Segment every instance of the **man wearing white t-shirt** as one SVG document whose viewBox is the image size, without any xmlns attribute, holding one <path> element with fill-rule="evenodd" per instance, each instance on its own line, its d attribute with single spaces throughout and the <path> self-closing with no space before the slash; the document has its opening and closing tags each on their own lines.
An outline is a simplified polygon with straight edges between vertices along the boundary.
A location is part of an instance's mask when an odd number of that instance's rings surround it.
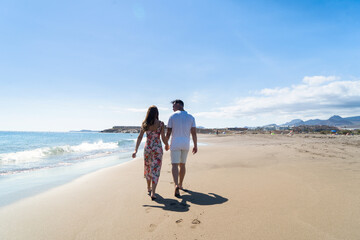
<svg viewBox="0 0 360 240">
<path fill-rule="evenodd" d="M 166 136 L 168 140 L 172 134 L 170 149 L 172 166 L 172 172 L 175 185 L 175 196 L 180 198 L 180 193 L 179 189 L 183 189 L 182 186 L 186 170 L 185 166 L 186 160 L 190 146 L 190 133 L 192 136 L 194 146 L 192 151 L 194 155 L 197 151 L 197 143 L 196 126 L 194 117 L 186 112 L 184 109 L 184 104 L 182 100 L 172 100 L 174 114 L 170 116 L 167 127 L 167 132 Z"/>
</svg>

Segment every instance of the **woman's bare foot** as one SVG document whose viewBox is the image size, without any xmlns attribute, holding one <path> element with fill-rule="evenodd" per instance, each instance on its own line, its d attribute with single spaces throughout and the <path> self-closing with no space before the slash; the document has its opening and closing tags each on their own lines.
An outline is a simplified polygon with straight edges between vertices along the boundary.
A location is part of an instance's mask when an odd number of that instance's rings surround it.
<svg viewBox="0 0 360 240">
<path fill-rule="evenodd" d="M 155 193 L 152 193 L 151 195 L 151 199 L 154 200 L 156 199 Z"/>
</svg>

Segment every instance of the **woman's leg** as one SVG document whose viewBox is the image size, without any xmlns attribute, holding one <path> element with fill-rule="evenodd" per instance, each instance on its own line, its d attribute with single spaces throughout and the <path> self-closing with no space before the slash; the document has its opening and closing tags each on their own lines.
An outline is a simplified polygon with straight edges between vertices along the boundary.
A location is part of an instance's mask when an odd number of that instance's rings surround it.
<svg viewBox="0 0 360 240">
<path fill-rule="evenodd" d="M 152 182 L 152 187 L 151 196 L 152 198 L 156 198 L 155 194 L 157 185 L 157 183 Z"/>
<path fill-rule="evenodd" d="M 144 177 L 146 178 L 147 184 L 147 189 L 150 194 L 151 191 L 151 170 L 150 163 L 151 157 L 149 153 L 144 150 Z"/>
<path fill-rule="evenodd" d="M 151 167 L 152 173 L 152 191 L 151 196 L 153 199 L 156 198 L 155 195 L 156 189 L 160 175 L 161 168 L 162 162 L 162 154 L 158 154 L 160 155 L 154 156 Z"/>
<path fill-rule="evenodd" d="M 151 181 L 152 183 L 151 179 L 150 177 L 150 179 L 146 179 L 147 183 L 147 187 L 149 194 L 150 194 L 152 190 L 151 185 Z"/>
</svg>

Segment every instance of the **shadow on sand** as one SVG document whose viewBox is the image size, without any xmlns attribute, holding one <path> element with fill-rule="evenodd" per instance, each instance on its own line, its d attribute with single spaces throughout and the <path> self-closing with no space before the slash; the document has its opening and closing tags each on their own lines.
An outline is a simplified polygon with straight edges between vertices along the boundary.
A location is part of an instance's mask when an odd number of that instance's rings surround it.
<svg viewBox="0 0 360 240">
<path fill-rule="evenodd" d="M 162 204 L 160 205 L 143 205 L 143 207 L 147 207 L 160 208 L 164 210 L 171 211 L 181 212 L 185 212 L 189 211 L 190 205 L 189 206 L 190 203 L 198 205 L 212 205 L 221 204 L 228 201 L 228 199 L 214 193 L 212 193 L 206 194 L 189 190 L 184 189 L 183 191 L 187 194 L 183 194 L 177 201 L 177 199 L 163 198 L 161 195 L 157 194 L 156 195 L 157 198 L 154 201 L 159 204 Z"/>
</svg>

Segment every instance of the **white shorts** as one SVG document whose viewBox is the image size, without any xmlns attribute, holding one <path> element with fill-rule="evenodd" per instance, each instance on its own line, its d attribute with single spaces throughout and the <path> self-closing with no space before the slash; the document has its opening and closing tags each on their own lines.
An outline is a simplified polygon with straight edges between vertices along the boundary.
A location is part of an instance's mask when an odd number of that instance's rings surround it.
<svg viewBox="0 0 360 240">
<path fill-rule="evenodd" d="M 185 164 L 186 162 L 187 157 L 189 150 L 171 150 L 171 163 L 173 164 L 177 164 L 181 163 Z"/>
</svg>

